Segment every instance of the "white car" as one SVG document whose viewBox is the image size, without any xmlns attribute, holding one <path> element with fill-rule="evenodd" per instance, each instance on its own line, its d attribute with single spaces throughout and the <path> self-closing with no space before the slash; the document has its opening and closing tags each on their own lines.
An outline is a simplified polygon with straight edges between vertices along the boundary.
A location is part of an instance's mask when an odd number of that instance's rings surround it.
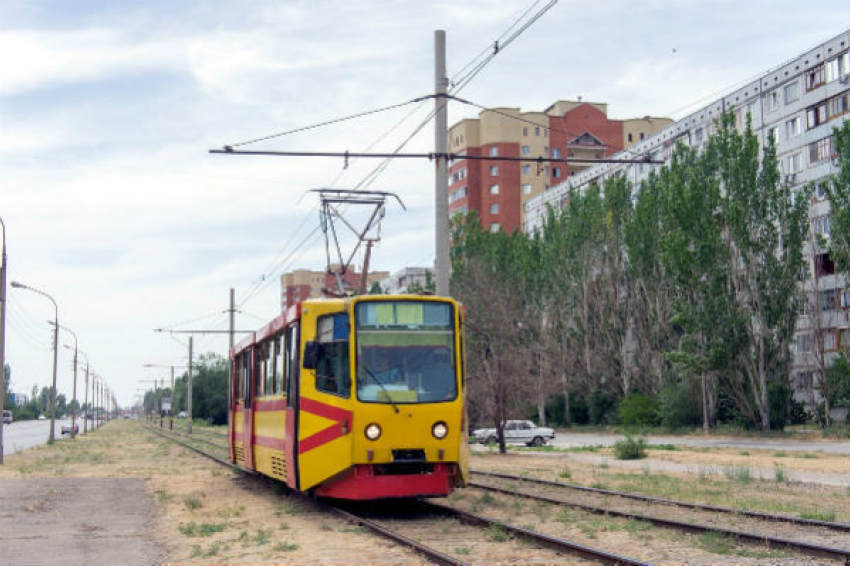
<svg viewBox="0 0 850 566">
<path fill-rule="evenodd" d="M 530 446 L 543 446 L 547 440 L 555 439 L 555 431 L 547 427 L 538 427 L 532 421 L 526 420 L 509 420 L 505 422 L 504 431 L 505 442 L 512 444 L 526 444 Z M 485 444 L 490 443 L 496 443 L 498 440 L 496 428 L 489 428 L 487 429 L 478 429 L 472 432 L 476 442 Z"/>
</svg>

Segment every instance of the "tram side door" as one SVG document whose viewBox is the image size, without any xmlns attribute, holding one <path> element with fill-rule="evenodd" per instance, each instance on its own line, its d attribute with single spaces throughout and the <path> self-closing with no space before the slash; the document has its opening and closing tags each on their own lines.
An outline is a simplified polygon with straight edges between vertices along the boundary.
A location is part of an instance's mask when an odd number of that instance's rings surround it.
<svg viewBox="0 0 850 566">
<path fill-rule="evenodd" d="M 245 466 L 250 469 L 254 469 L 254 425 L 253 410 L 255 391 L 256 355 L 256 347 L 252 347 L 244 353 L 245 370 L 243 373 L 245 381 L 243 384 L 244 398 L 243 444 L 244 450 Z"/>
<path fill-rule="evenodd" d="M 285 392 L 286 398 L 285 419 L 285 438 L 284 445 L 286 464 L 286 473 L 287 483 L 291 488 L 299 490 L 297 453 L 299 397 L 300 393 L 298 385 L 300 372 L 299 368 L 300 362 L 299 357 L 300 337 L 299 326 L 297 322 L 286 329 L 284 340 L 285 344 L 285 375 L 286 383 Z"/>
</svg>

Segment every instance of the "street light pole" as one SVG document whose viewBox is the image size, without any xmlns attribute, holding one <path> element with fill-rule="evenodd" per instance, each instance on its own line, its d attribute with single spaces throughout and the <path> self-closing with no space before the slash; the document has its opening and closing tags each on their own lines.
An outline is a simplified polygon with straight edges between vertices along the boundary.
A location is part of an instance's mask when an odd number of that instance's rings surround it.
<svg viewBox="0 0 850 566">
<path fill-rule="evenodd" d="M 2 226 L 2 235 L 3 239 L 2 250 L 2 265 L 0 265 L 0 465 L 4 465 L 3 446 L 3 425 L 2 417 L 4 408 L 6 387 L 5 378 L 5 326 L 6 304 L 6 275 L 7 263 L 6 244 L 5 225 L 1 217 L 0 220 L 0 226 Z"/>
<path fill-rule="evenodd" d="M 85 359 L 86 363 L 86 372 L 84 392 L 85 401 L 82 407 L 85 407 L 88 403 L 88 393 L 89 371 L 89 366 L 90 364 L 88 355 L 83 351 L 79 349 L 79 353 L 83 355 Z M 84 432 L 87 432 L 87 417 L 86 413 L 83 413 L 84 428 Z M 75 392 L 76 390 L 76 378 L 75 380 Z M 73 423 L 72 426 L 73 429 Z"/>
<path fill-rule="evenodd" d="M 46 297 L 53 303 L 55 311 L 54 325 L 53 358 L 53 369 L 52 382 L 50 430 L 48 440 L 48 444 L 53 444 L 55 440 L 55 415 L 56 397 L 57 393 L 56 388 L 57 368 L 58 346 L 58 332 L 59 328 L 58 317 L 58 306 L 55 300 L 47 293 L 38 289 L 13 281 L 10 283 L 13 288 L 19 288 L 31 291 Z"/>
</svg>

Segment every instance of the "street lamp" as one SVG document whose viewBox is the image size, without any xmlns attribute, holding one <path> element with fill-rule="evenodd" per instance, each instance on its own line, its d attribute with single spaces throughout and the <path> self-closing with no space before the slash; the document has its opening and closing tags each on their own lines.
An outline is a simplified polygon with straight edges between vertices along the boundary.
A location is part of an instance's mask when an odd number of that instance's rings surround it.
<svg viewBox="0 0 850 566">
<path fill-rule="evenodd" d="M 2 229 L 3 242 L 2 247 L 2 265 L 0 265 L 0 465 L 4 464 L 3 431 L 3 423 L 2 418 L 4 407 L 6 386 L 5 381 L 5 325 L 6 303 L 6 271 L 7 265 L 6 244 L 5 225 L 1 217 L 0 219 L 0 225 Z"/>
<path fill-rule="evenodd" d="M 89 378 L 90 364 L 88 355 L 83 351 L 79 349 L 79 353 L 85 357 L 86 363 L 86 378 L 84 390 L 84 402 L 82 407 L 86 407 L 88 404 L 88 388 Z M 88 412 L 90 412 L 90 408 L 83 414 L 84 428 L 84 433 L 87 432 L 87 420 Z M 68 347 L 66 344 L 66 348 Z"/>
<path fill-rule="evenodd" d="M 55 437 L 55 423 L 56 387 L 57 367 L 58 345 L 58 332 L 59 328 L 58 317 L 58 306 L 54 299 L 47 293 L 38 289 L 25 285 L 12 280 L 11 285 L 14 288 L 21 288 L 41 295 L 47 298 L 53 303 L 55 311 L 54 326 L 54 339 L 53 350 L 54 354 L 53 361 L 53 369 L 52 382 L 50 431 L 49 435 L 48 444 L 54 443 Z"/>
</svg>

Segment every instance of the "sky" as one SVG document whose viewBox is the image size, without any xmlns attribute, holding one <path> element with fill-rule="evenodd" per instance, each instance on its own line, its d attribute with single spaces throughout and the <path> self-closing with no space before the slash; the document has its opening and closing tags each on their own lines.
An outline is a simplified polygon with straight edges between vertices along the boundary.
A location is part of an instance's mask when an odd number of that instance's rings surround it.
<svg viewBox="0 0 850 566">
<path fill-rule="evenodd" d="M 402 1 L 347 0 L 277 1 L 145 0 L 131 3 L 100 0 L 0 0 L 0 215 L 6 226 L 9 279 L 50 293 L 58 305 L 59 322 L 76 333 L 80 349 L 125 407 L 170 370 L 145 364 L 184 366 L 187 362 L 186 334 L 155 333 L 153 329 L 226 329 L 229 288 L 237 290 L 237 329 L 252 330 L 279 314 L 281 273 L 297 268 L 323 270 L 327 262 L 314 188 L 363 188 L 397 193 L 407 208 L 389 204 L 371 267 L 388 271 L 434 263 L 434 166 L 427 161 L 394 161 L 370 182 L 365 182 L 379 161 L 331 159 L 212 155 L 209 150 L 413 100 L 434 91 L 434 29 L 446 30 L 448 75 L 455 78 L 530 9 L 532 14 L 547 2 L 530 0 Z M 813 6 L 798 0 L 664 0 L 583 2 L 560 0 L 512 43 L 504 47 L 458 95 L 479 105 L 542 110 L 560 98 L 608 103 L 609 117 L 683 116 L 728 90 L 850 28 L 850 2 L 823 0 Z M 294 151 L 393 151 L 424 122 L 426 126 L 404 147 L 407 152 L 433 152 L 434 128 L 425 120 L 434 103 L 430 101 L 247 145 L 243 149 Z M 12 391 L 23 392 L 48 385 L 52 374 L 52 302 L 36 293 L 10 288 L 7 293 L 6 360 L 12 371 Z M 72 336 L 61 331 L 57 391 L 72 397 Z M 194 353 L 227 353 L 226 335 L 196 336 Z M 478 115 L 475 107 L 451 104 L 448 124 Z M 351 210 L 352 223 L 362 222 L 363 211 Z"/>
</svg>

